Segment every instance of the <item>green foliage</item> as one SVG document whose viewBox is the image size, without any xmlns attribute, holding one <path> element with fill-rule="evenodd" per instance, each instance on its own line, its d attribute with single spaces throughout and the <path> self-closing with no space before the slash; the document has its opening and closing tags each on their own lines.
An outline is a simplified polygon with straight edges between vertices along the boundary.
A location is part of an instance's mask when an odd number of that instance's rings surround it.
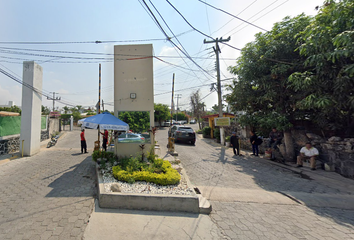
<svg viewBox="0 0 354 240">
<path fill-rule="evenodd" d="M 186 120 L 188 120 L 187 116 L 183 113 L 179 112 L 180 113 L 175 114 L 177 113 L 173 114 L 173 119 L 176 120 L 176 115 L 177 117 L 177 121 Z"/>
<path fill-rule="evenodd" d="M 211 127 L 205 127 L 202 129 L 203 135 L 204 136 L 210 136 L 211 134 Z"/>
<path fill-rule="evenodd" d="M 149 112 L 145 111 L 131 111 L 127 112 L 119 112 L 119 119 L 129 124 L 130 129 L 134 132 L 138 133 L 146 131 L 150 129 L 150 121 Z"/>
<path fill-rule="evenodd" d="M 109 161 L 113 161 L 114 159 L 114 153 L 112 152 L 108 152 L 99 150 L 95 150 L 94 152 L 93 150 L 92 158 L 93 162 L 94 160 L 96 163 L 99 158 L 103 159 L 104 158 L 108 160 Z"/>
<path fill-rule="evenodd" d="M 155 110 L 154 114 L 154 118 L 157 123 L 158 121 L 160 126 L 161 126 L 163 121 L 165 121 L 169 119 L 170 117 L 170 111 L 168 105 L 162 104 L 158 103 L 160 104 L 154 104 L 154 110 Z"/>
<path fill-rule="evenodd" d="M 68 110 L 69 112 L 69 107 L 65 106 L 63 107 L 64 113 L 65 114 L 67 114 Z"/>
<path fill-rule="evenodd" d="M 80 113 L 81 112 L 75 111 L 77 112 L 73 112 L 72 115 L 74 119 L 74 121 L 77 121 L 81 119 L 82 118 L 83 118 Z"/>
<path fill-rule="evenodd" d="M 6 107 L 0 107 L 0 111 L 15 112 L 20 113 L 21 116 L 21 110 L 18 106 L 14 105 L 16 106 Z"/>
<path fill-rule="evenodd" d="M 42 105 L 41 110 L 42 108 L 41 113 L 42 111 L 42 115 L 49 115 L 50 113 L 50 109 L 47 107 Z"/>
<path fill-rule="evenodd" d="M 89 112 L 88 110 L 87 115 L 96 115 L 96 112 L 90 111 Z"/>
<path fill-rule="evenodd" d="M 161 168 L 162 172 L 163 173 L 156 173 L 148 171 L 142 170 L 144 171 L 137 171 L 131 172 L 124 170 L 119 166 L 116 166 L 112 167 L 113 176 L 118 180 L 127 182 L 132 183 L 136 181 L 143 181 L 150 182 L 161 185 L 169 185 L 178 184 L 180 180 L 180 175 L 176 170 L 172 168 L 171 164 L 167 161 L 163 161 Z"/>
<path fill-rule="evenodd" d="M 227 87 L 232 92 L 226 96 L 227 101 L 230 105 L 232 111 L 243 111 L 245 114 L 238 120 L 245 125 L 249 125 L 259 128 L 267 128 L 274 125 L 282 129 L 286 129 L 291 127 L 291 123 L 297 120 L 306 118 L 306 112 L 297 107 L 297 102 L 303 98 L 303 93 L 291 88 L 288 79 L 291 74 L 300 70 L 304 69 L 303 63 L 306 59 L 295 50 L 302 44 L 293 37 L 306 28 L 312 18 L 300 15 L 294 18 L 287 17 L 281 22 L 275 24 L 271 31 L 257 34 L 254 42 L 249 43 L 242 50 L 241 56 L 237 60 L 237 65 L 229 68 L 230 72 L 236 75 L 237 77 L 232 84 Z"/>
<path fill-rule="evenodd" d="M 214 132 L 213 135 L 214 133 L 214 138 L 219 139 L 220 139 L 220 128 L 214 128 Z"/>
<path fill-rule="evenodd" d="M 204 131 L 199 129 L 195 132 L 198 134 L 202 134 L 203 132 Z"/>
<path fill-rule="evenodd" d="M 337 2 L 331 0 L 326 3 L 311 23 L 301 32 L 296 36 L 298 41 L 302 45 L 298 48 L 302 56 L 306 57 L 305 66 L 307 71 L 298 71 L 289 78 L 290 87 L 302 93 L 302 97 L 297 103 L 297 107 L 309 113 L 308 117 L 324 128 L 337 129 L 346 129 L 347 133 L 347 127 L 354 123 L 354 83 L 353 79 L 354 75 L 354 33 L 353 29 L 354 23 L 354 5 L 352 0 L 345 0 Z"/>
<path fill-rule="evenodd" d="M 71 114 L 61 114 L 60 118 L 63 119 L 71 119 L 69 118 L 73 115 Z"/>
<path fill-rule="evenodd" d="M 226 136 L 225 138 L 225 142 L 230 142 L 231 136 Z"/>
<path fill-rule="evenodd" d="M 118 161 L 118 166 L 112 167 L 113 176 L 118 180 L 123 181 L 130 183 L 134 183 L 136 181 L 141 181 L 152 182 L 157 184 L 164 185 L 177 184 L 180 180 L 180 174 L 176 170 L 172 168 L 170 163 L 161 159 L 154 155 L 152 149 L 147 155 L 148 162 L 140 161 L 141 155 L 138 154 L 134 157 L 130 156 L 129 158 L 120 158 Z"/>
</svg>

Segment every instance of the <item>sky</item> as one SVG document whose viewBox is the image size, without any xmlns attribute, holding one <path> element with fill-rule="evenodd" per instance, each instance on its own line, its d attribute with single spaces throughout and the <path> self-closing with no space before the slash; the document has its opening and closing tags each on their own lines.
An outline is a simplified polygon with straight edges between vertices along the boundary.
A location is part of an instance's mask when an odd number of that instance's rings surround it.
<svg viewBox="0 0 354 240">
<path fill-rule="evenodd" d="M 221 44 L 220 66 L 222 85 L 231 83 L 233 75 L 228 72 L 227 67 L 236 65 L 236 60 L 240 55 L 240 51 L 247 43 L 253 41 L 256 33 L 271 29 L 274 24 L 287 16 L 293 17 L 303 13 L 307 15 L 316 15 L 315 6 L 322 6 L 323 0 L 205 0 L 209 4 L 256 25 L 252 26 L 223 12 L 210 7 L 198 0 L 144 0 L 171 41 L 170 42 L 154 21 L 142 0 L 123 1 L 119 0 L 93 1 L 89 0 L 61 1 L 34 0 L 30 1 L 16 0 L 7 1 L 0 0 L 0 24 L 2 31 L 0 35 L 0 68 L 21 80 L 24 61 L 34 61 L 43 67 L 43 90 L 42 105 L 52 108 L 52 102 L 45 97 L 55 92 L 62 101 L 56 101 L 56 107 L 73 106 L 95 106 L 98 100 L 98 65 L 102 64 L 102 98 L 106 104 L 105 109 L 113 110 L 113 55 L 114 45 L 139 44 L 153 44 L 154 56 L 154 85 L 155 103 L 171 104 L 172 77 L 175 72 L 175 94 L 181 94 L 179 101 L 179 109 L 189 109 L 189 98 L 192 92 L 200 89 L 200 94 L 209 110 L 217 101 L 217 93 L 211 90 L 211 85 L 216 82 L 215 55 L 212 48 L 215 44 L 203 44 L 204 39 L 211 40 L 204 35 L 216 38 L 231 38 L 228 44 L 235 48 Z M 0 105 L 4 105 L 13 100 L 17 106 L 21 106 L 22 85 L 0 72 Z M 172 6 L 176 8 L 190 24 L 184 20 Z M 228 92 L 222 87 L 223 94 Z M 103 43 L 94 43 L 99 40 Z M 199 31 L 194 30 L 189 24 Z"/>
</svg>

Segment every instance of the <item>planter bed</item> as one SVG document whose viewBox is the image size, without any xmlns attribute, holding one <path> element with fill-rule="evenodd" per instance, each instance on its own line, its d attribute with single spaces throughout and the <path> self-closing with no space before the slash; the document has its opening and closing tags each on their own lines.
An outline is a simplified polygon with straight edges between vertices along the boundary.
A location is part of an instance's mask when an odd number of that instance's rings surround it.
<svg viewBox="0 0 354 240">
<path fill-rule="evenodd" d="M 200 208 L 200 201 L 201 195 L 197 195 L 192 187 L 188 186 L 189 181 L 183 169 L 181 171 L 181 182 L 177 185 L 172 185 L 162 186 L 151 183 L 141 182 L 139 181 L 131 184 L 124 182 L 117 181 L 109 170 L 100 170 L 97 164 L 96 167 L 96 172 L 98 183 L 98 198 L 100 207 L 105 208 L 115 208 L 139 210 L 160 211 L 185 212 L 198 213 L 202 212 L 207 214 L 211 212 L 211 207 L 205 208 L 204 207 Z M 119 186 L 119 191 L 112 191 L 111 187 L 116 184 Z"/>
</svg>

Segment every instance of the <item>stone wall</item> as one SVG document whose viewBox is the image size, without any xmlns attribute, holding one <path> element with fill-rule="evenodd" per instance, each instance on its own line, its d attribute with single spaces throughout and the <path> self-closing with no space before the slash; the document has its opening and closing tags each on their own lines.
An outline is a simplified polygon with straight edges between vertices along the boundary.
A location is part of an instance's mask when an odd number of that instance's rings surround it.
<svg viewBox="0 0 354 240">
<path fill-rule="evenodd" d="M 329 169 L 339 173 L 345 177 L 354 178 L 354 138 L 345 138 L 343 139 L 339 137 L 332 137 L 325 141 L 318 144 L 318 148 L 320 152 L 320 157 L 321 161 L 327 165 Z"/>
<path fill-rule="evenodd" d="M 2 139 L 0 141 L 0 155 L 5 154 L 7 154 L 17 152 L 20 150 L 20 134 L 16 134 L 18 135 L 14 135 L 7 137 L 2 137 Z M 49 137 L 48 130 L 42 130 L 41 133 L 41 141 L 43 141 L 50 138 Z"/>
<path fill-rule="evenodd" d="M 17 135 L 13 135 L 13 137 L 7 137 L 0 140 L 0 155 L 5 154 L 11 153 L 19 151 L 20 141 L 20 136 L 19 134 Z"/>
</svg>

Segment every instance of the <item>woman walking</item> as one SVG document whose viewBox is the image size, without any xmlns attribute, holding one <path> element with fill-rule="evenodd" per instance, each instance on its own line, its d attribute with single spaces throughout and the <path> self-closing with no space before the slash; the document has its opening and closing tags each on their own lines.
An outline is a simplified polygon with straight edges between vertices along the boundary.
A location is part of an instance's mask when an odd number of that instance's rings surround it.
<svg viewBox="0 0 354 240">
<path fill-rule="evenodd" d="M 252 148 L 253 154 L 250 155 L 258 156 L 258 149 L 257 138 L 258 138 L 254 131 L 249 132 L 251 133 L 250 142 L 252 144 Z"/>
</svg>

